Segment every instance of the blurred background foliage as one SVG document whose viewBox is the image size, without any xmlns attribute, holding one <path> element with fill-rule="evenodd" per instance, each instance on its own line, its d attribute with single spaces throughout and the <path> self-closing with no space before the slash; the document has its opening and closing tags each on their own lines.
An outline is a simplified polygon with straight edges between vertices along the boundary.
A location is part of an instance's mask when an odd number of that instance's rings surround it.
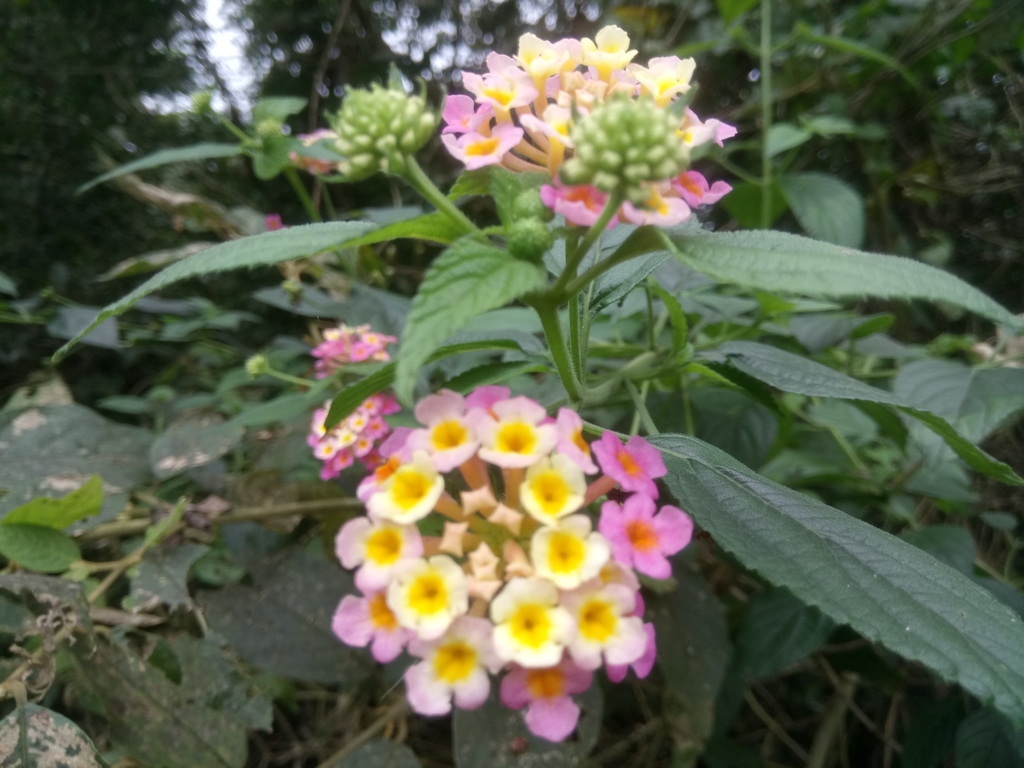
<svg viewBox="0 0 1024 768">
<path fill-rule="evenodd" d="M 16 0 L 0 6 L 0 400 L 18 405 L 74 402 L 99 409 L 111 419 L 159 433 L 140 468 L 119 457 L 129 488 L 174 440 L 202 440 L 214 464 L 167 477 L 139 507 L 164 515 L 179 495 L 221 494 L 237 506 L 320 502 L 325 491 L 304 443 L 307 399 L 258 405 L 287 390 L 279 380 L 249 380 L 242 363 L 256 351 L 268 351 L 275 369 L 297 376 L 309 374 L 306 339 L 320 318 L 339 317 L 397 333 L 434 247 L 402 242 L 269 270 L 188 282 L 142 302 L 53 369 L 48 357 L 101 306 L 123 295 L 143 274 L 205 245 L 263 231 L 265 214 L 280 214 L 286 226 L 308 221 L 285 176 L 261 183 L 244 156 L 168 165 L 75 195 L 78 187 L 101 172 L 164 148 L 233 140 L 222 119 L 251 130 L 251 107 L 263 96 L 299 96 L 309 104 L 286 122 L 292 136 L 326 126 L 348 88 L 385 80 L 393 63 L 411 83 L 423 79 L 433 100 L 459 88 L 459 68 L 479 69 L 488 51 L 513 52 L 520 33 L 582 37 L 611 22 L 628 29 L 642 58 L 675 53 L 697 58 L 695 111 L 739 126 L 738 138 L 697 158 L 697 169 L 736 188 L 703 222 L 718 231 L 762 224 L 761 7 L 757 0 L 684 0 L 647 4 L 567 0 L 248 0 L 87 0 Z M 1016 0 L 776 0 L 773 9 L 769 213 L 773 227 L 872 251 L 900 254 L 951 270 L 1019 314 L 1024 310 L 1024 4 Z M 831 711 L 861 688 L 850 727 L 825 736 L 857 765 L 928 767 L 956 757 L 962 768 L 1022 759 L 1002 721 L 969 702 L 777 588 L 772 590 L 705 541 L 692 556 L 725 607 L 708 620 L 701 653 L 735 643 L 731 664 L 717 657 L 717 726 L 703 761 L 712 767 L 830 763 L 814 748 Z M 1019 583 L 1021 491 L 971 477 L 951 456 L 923 472 L 905 427 L 835 400 L 763 396 L 710 386 L 692 389 L 685 419 L 671 389 L 650 394 L 654 421 L 711 442 L 760 472 L 903 536 L 972 577 L 1021 611 Z M 261 605 L 305 598 L 299 609 L 320 623 L 338 597 L 313 588 L 337 574 L 304 554 L 321 550 L 341 518 L 324 514 L 322 527 L 297 517 L 273 529 L 228 524 L 208 554 L 177 546 L 179 595 L 162 597 L 171 609 L 191 602 L 184 580 L 208 588 L 202 599 L 233 648 L 262 672 L 243 696 L 221 656 L 206 699 L 178 702 L 151 668 L 134 685 L 183 708 L 235 696 L 237 719 L 224 733 L 275 727 L 251 739 L 250 764 L 313 765 L 380 715 L 378 694 L 394 684 L 395 671 L 374 672 L 373 685 L 339 694 L 325 685 L 366 682 L 369 667 L 329 644 L 296 661 L 289 649 L 320 636 L 308 627 L 279 626 L 255 643 L 245 623 Z M 957 362 L 1018 363 L 1023 350 L 989 336 L 989 326 L 952 308 L 864 303 L 861 316 L 724 288 L 667 265 L 655 276 L 682 298 L 696 338 L 718 340 L 763 332 L 867 381 L 892 381 L 909 396 L 946 381 L 928 405 L 1021 472 L 1024 444 L 1020 425 L 996 429 L 1021 407 L 1018 371 L 971 371 Z M 635 687 L 637 704 L 608 695 L 601 739 L 593 722 L 582 736 L 610 766 L 666 755 L 669 738 L 650 726 L 649 688 Z M 328 187 L 301 175 L 320 211 L 383 219 L 421 203 L 412 191 L 385 177 Z M 121 637 L 175 683 L 204 673 L 205 645 L 185 637 L 141 634 Z M 636 291 L 594 327 L 594 349 L 643 343 L 643 291 Z M 110 645 L 102 663 L 81 658 L 79 683 L 60 694 L 66 709 L 100 716 L 90 689 L 121 663 Z M 452 750 L 447 729 L 413 719 L 409 738 L 424 765 L 444 765 Z M 514 308 L 478 320 L 474 331 L 514 327 L 539 350 L 535 319 Z M 446 189 L 459 170 L 436 139 L 419 155 L 424 168 Z M 703 580 L 664 598 L 690 608 L 704 603 Z M 68 405 L 66 430 L 95 431 L 93 416 Z M 628 427 L 628 403 L 593 414 L 595 421 Z M 679 765 L 685 765 L 686 714 L 672 721 Z M 550 376 L 530 392 L 547 403 L 559 396 Z M 452 361 L 434 372 L 450 380 L 473 365 Z M 456 738 L 482 726 L 463 715 L 455 723 Z M 477 219 L 494 215 L 490 202 L 469 202 Z M 693 661 L 676 649 L 675 665 L 690 674 Z M 189 505 L 190 526 L 213 514 Z M 150 440 L 138 430 L 118 433 L 125 442 Z M 288 544 L 286 561 L 265 561 Z M 189 421 L 214 411 L 213 424 Z"/>
</svg>

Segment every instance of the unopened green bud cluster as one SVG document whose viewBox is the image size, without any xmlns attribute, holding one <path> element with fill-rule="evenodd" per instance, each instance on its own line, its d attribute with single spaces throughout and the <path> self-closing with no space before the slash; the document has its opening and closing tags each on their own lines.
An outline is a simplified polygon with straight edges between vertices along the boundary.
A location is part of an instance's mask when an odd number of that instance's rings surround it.
<svg viewBox="0 0 1024 768">
<path fill-rule="evenodd" d="M 612 99 L 597 107 L 575 126 L 571 134 L 576 153 L 562 168 L 562 178 L 568 185 L 590 184 L 607 193 L 618 191 L 634 203 L 640 203 L 650 195 L 643 187 L 644 183 L 664 181 L 681 173 L 688 160 L 688 150 L 676 133 L 678 120 L 671 110 L 658 108 L 651 99 L 642 98 L 635 102 L 627 99 Z"/>
<path fill-rule="evenodd" d="M 258 123 L 255 128 L 258 138 L 266 140 L 282 135 L 282 129 L 283 125 L 280 120 L 273 118 L 265 118 Z"/>
<path fill-rule="evenodd" d="M 436 114 L 427 107 L 425 98 L 421 95 L 410 96 L 400 90 L 387 88 L 374 84 L 370 90 L 354 89 L 349 92 L 336 119 L 337 147 L 345 159 L 338 167 L 349 180 L 358 180 L 380 172 L 398 174 L 404 171 L 407 157 L 412 155 L 426 143 L 434 132 L 438 119 Z"/>
</svg>

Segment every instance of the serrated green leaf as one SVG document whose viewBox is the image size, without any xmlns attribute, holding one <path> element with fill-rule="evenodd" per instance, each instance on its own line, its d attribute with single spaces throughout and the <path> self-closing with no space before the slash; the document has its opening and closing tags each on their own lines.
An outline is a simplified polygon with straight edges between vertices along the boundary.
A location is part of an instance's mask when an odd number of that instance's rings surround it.
<svg viewBox="0 0 1024 768">
<path fill-rule="evenodd" d="M 985 590 L 920 550 L 870 525 L 804 495 L 763 478 L 720 451 L 685 435 L 659 435 L 648 439 L 662 451 L 668 471 L 665 482 L 678 501 L 714 539 L 716 543 L 772 583 L 787 587 L 801 600 L 867 637 L 910 659 L 919 661 L 947 680 L 955 682 L 1020 723 L 1024 723 L 1024 658 L 1018 650 L 1024 646 L 1024 622 Z"/>
<path fill-rule="evenodd" d="M 82 519 L 99 513 L 103 503 L 103 480 L 97 475 L 93 475 L 79 488 L 58 499 L 40 497 L 10 511 L 0 521 L 0 525 L 25 524 L 49 527 L 59 531 Z"/>
<path fill-rule="evenodd" d="M 372 226 L 362 222 L 330 222 L 292 227 L 223 243 L 196 254 L 171 265 L 116 302 L 105 307 L 91 324 L 55 353 L 54 360 L 59 362 L 82 337 L 109 317 L 122 314 L 141 298 L 178 281 L 192 277 L 236 269 L 268 265 L 313 254 L 336 247 L 365 233 Z"/>
<path fill-rule="evenodd" d="M 365 235 L 343 243 L 341 247 L 352 248 L 398 239 L 411 239 L 426 240 L 447 245 L 451 243 L 465 232 L 464 228 L 453 221 L 446 213 L 435 212 L 399 221 L 374 230 Z"/>
<path fill-rule="evenodd" d="M 669 251 L 659 251 L 639 258 L 627 261 L 609 270 L 598 278 L 594 285 L 594 293 L 591 300 L 591 311 L 595 313 L 622 300 L 667 260 L 671 258 Z"/>
<path fill-rule="evenodd" d="M 449 199 L 457 201 L 464 197 L 479 195 L 488 195 L 490 191 L 490 180 L 488 167 L 479 169 L 463 171 L 457 179 L 448 194 Z"/>
<path fill-rule="evenodd" d="M 693 229 L 666 233 L 666 241 L 673 245 L 677 256 L 686 266 L 720 280 L 763 290 L 817 297 L 844 298 L 870 297 L 894 299 L 917 299 L 947 302 L 976 313 L 995 322 L 1015 328 L 1022 327 L 1022 322 L 991 298 L 950 274 L 908 258 L 867 253 L 776 231 L 752 231 L 716 233 Z"/>
<path fill-rule="evenodd" d="M 827 174 L 813 172 L 782 175 L 779 179 L 779 184 L 795 216 L 803 229 L 814 238 L 845 247 L 858 248 L 863 244 L 865 232 L 864 200 L 852 187 L 835 177 Z"/>
<path fill-rule="evenodd" d="M 307 99 L 300 97 L 270 97 L 259 100 L 252 109 L 253 125 L 258 125 L 262 120 L 273 119 L 282 122 L 288 117 L 301 111 L 307 105 Z"/>
<path fill-rule="evenodd" d="M 38 525 L 14 524 L 0 527 L 0 554 L 27 569 L 43 573 L 59 573 L 68 569 L 72 562 L 81 558 L 81 554 L 75 542 L 69 537 L 61 532 L 49 527 Z"/>
<path fill-rule="evenodd" d="M 1024 479 L 1020 478 L 1010 466 L 991 457 L 958 432 L 942 417 L 921 409 L 892 393 L 871 386 L 819 363 L 771 346 L 750 342 L 727 342 L 714 351 L 714 356 L 720 356 L 742 371 L 784 391 L 810 396 L 857 400 L 889 405 L 914 418 L 938 435 L 965 461 L 972 467 L 1007 484 L 1024 486 Z"/>
<path fill-rule="evenodd" d="M 532 189 L 538 189 L 543 183 L 550 183 L 550 177 L 543 173 L 534 173 L 512 172 L 498 165 L 491 165 L 489 169 L 489 192 L 495 201 L 498 214 L 505 227 L 511 226 L 513 219 L 512 213 L 514 201 L 522 192 Z"/>
<path fill-rule="evenodd" d="M 433 262 L 420 287 L 401 338 L 395 376 L 395 389 L 400 401 L 407 403 L 411 401 L 415 382 L 420 368 L 443 341 L 477 315 L 500 307 L 526 294 L 540 290 L 547 284 L 543 267 L 513 258 L 505 251 L 469 238 L 458 241 Z"/>
<path fill-rule="evenodd" d="M 91 180 L 77 189 L 76 194 L 80 194 L 99 184 L 124 175 L 151 168 L 173 163 L 234 156 L 242 153 L 241 146 L 231 144 L 209 143 L 201 143 L 187 147 L 161 150 L 105 173 Z"/>
<path fill-rule="evenodd" d="M 331 429 L 352 413 L 367 398 L 382 391 L 391 385 L 395 380 L 396 363 L 392 362 L 386 365 L 378 371 L 348 386 L 334 398 L 325 421 L 325 428 Z M 522 350 L 516 341 L 497 339 L 477 341 L 448 345 L 435 350 L 425 362 L 433 362 L 458 353 L 497 350 Z"/>
</svg>

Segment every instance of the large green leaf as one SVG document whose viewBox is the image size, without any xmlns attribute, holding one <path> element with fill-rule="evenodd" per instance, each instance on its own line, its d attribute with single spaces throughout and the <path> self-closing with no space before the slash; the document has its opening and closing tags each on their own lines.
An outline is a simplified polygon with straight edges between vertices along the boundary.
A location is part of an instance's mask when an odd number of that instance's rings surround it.
<svg viewBox="0 0 1024 768">
<path fill-rule="evenodd" d="M 864 202 L 861 196 L 850 186 L 834 176 L 816 172 L 786 174 L 779 178 L 779 183 L 794 214 L 803 229 L 814 238 L 845 247 L 858 248 L 863 244 L 865 229 Z"/>
<path fill-rule="evenodd" d="M 325 421 L 325 428 L 330 429 L 347 417 L 369 397 L 382 391 L 392 385 L 395 379 L 396 363 L 389 363 L 376 372 L 348 386 L 334 398 Z M 499 350 L 520 350 L 521 346 L 516 342 L 511 340 L 493 339 L 495 340 L 475 341 L 447 345 L 434 351 L 425 362 L 433 362 L 458 353 Z"/>
<path fill-rule="evenodd" d="M 105 173 L 95 178 L 78 188 L 77 193 L 82 193 L 97 185 L 112 179 L 141 170 L 178 162 L 201 160 L 239 155 L 242 151 L 241 146 L 233 144 L 209 143 L 201 143 L 187 147 L 161 150 Z"/>
<path fill-rule="evenodd" d="M 979 710 L 968 716 L 957 728 L 955 745 L 956 763 L 958 768 L 1024 768 L 1024 734 L 1014 731 L 1013 727 L 1005 718 L 990 710 Z"/>
<path fill-rule="evenodd" d="M 819 297 L 842 298 L 870 297 L 893 299 L 916 299 L 947 302 L 979 314 L 995 322 L 1017 328 L 1022 326 L 1021 321 L 989 297 L 951 274 L 907 258 L 862 252 L 777 231 L 749 231 L 714 233 L 691 228 L 667 232 L 665 238 L 684 265 L 720 280 L 763 290 Z"/>
<path fill-rule="evenodd" d="M 194 562 L 210 551 L 210 547 L 200 543 L 185 542 L 171 548 L 158 548 L 147 552 L 131 579 L 131 608 L 136 611 L 143 611 L 162 604 L 172 610 L 180 606 L 190 606 L 192 602 L 190 598 L 187 583 L 188 574 Z"/>
<path fill-rule="evenodd" d="M 766 677 L 808 657 L 819 649 L 834 627 L 832 621 L 815 607 L 806 605 L 785 588 L 773 588 L 757 594 L 751 598 L 738 632 L 735 665 L 744 679 L 756 679 Z"/>
<path fill-rule="evenodd" d="M 60 714 L 34 704 L 29 703 L 18 708 L 0 722 L 0 768 L 42 768 L 68 766 L 75 768 L 99 768 L 102 764 L 90 739 L 75 723 Z M 20 738 L 22 731 L 25 736 L 24 741 Z"/>
<path fill-rule="evenodd" d="M 919 661 L 947 680 L 958 683 L 986 703 L 991 703 L 1019 723 L 1024 723 L 1024 627 L 1020 618 L 969 579 L 916 548 L 872 526 L 802 494 L 766 480 L 715 448 L 685 435 L 660 435 L 649 439 L 663 453 L 668 471 L 665 481 L 676 498 L 719 545 L 769 581 L 789 588 L 799 599 L 822 610 L 828 616 L 909 659 Z"/>
<path fill-rule="evenodd" d="M 443 341 L 474 317 L 489 310 L 496 309 L 528 293 L 542 289 L 546 283 L 545 271 L 538 265 L 514 259 L 504 250 L 467 238 L 458 241 L 433 262 L 416 296 L 401 340 L 395 376 L 395 388 L 400 400 L 409 404 L 420 368 Z"/>
<path fill-rule="evenodd" d="M 81 554 L 75 542 L 64 533 L 42 525 L 14 524 L 0 526 L 0 554 L 27 569 L 44 573 L 59 573 L 65 571 L 76 560 L 81 559 Z"/>
<path fill-rule="evenodd" d="M 956 453 L 975 469 L 1009 484 L 1024 485 L 1024 481 L 1008 465 L 991 457 L 958 432 L 941 416 L 924 410 L 894 394 L 877 388 L 816 362 L 771 346 L 750 342 L 727 342 L 713 352 L 713 356 L 724 359 L 744 372 L 784 391 L 811 396 L 858 400 L 890 405 L 917 420 L 943 439 Z"/>
<path fill-rule="evenodd" d="M 450 244 L 465 232 L 464 228 L 453 221 L 446 213 L 435 212 L 389 224 L 352 240 L 343 243 L 343 247 L 356 247 L 404 238 L 426 240 L 443 244 Z"/>
<path fill-rule="evenodd" d="M 373 226 L 362 222 L 331 222 L 292 227 L 223 243 L 172 264 L 121 299 L 105 307 L 91 324 L 54 354 L 54 360 L 59 362 L 82 337 L 109 317 L 122 314 L 141 298 L 183 279 L 224 271 L 268 265 L 313 254 L 336 247 L 363 234 Z"/>
</svg>

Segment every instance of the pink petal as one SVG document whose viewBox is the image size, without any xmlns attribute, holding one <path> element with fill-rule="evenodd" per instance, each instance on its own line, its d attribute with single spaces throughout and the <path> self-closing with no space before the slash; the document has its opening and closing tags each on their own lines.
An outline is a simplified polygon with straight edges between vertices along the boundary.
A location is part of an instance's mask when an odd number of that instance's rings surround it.
<svg viewBox="0 0 1024 768">
<path fill-rule="evenodd" d="M 372 524 L 368 518 L 362 517 L 357 517 L 345 524 L 339 531 L 336 537 L 335 546 L 336 555 L 344 567 L 349 569 L 354 568 L 361 564 L 364 558 L 363 543 L 371 528 Z"/>
<path fill-rule="evenodd" d="M 453 686 L 455 705 L 461 709 L 468 710 L 478 709 L 487 699 L 490 691 L 490 681 L 486 672 L 481 668 L 477 668 L 468 679 Z"/>
<path fill-rule="evenodd" d="M 572 694 L 579 694 L 584 692 L 589 689 L 593 681 L 593 677 L 592 672 L 582 669 L 571 661 L 566 658 L 560 665 L 563 676 L 563 682 L 566 692 Z"/>
<path fill-rule="evenodd" d="M 397 628 L 393 631 L 382 631 L 378 630 L 375 634 L 371 647 L 371 653 L 377 662 L 383 664 L 389 663 L 400 655 L 408 637 L 407 631 L 401 628 Z"/>
<path fill-rule="evenodd" d="M 463 396 L 451 390 L 443 389 L 438 392 L 424 398 L 417 403 L 414 410 L 415 419 L 425 426 L 429 426 L 442 421 L 459 418 L 465 414 L 465 402 Z"/>
<path fill-rule="evenodd" d="M 693 532 L 693 520 L 678 508 L 671 506 L 664 506 L 654 520 L 654 525 L 659 537 L 660 548 L 664 554 L 674 554 L 688 545 L 691 540 Z"/>
<path fill-rule="evenodd" d="M 623 506 L 623 515 L 624 521 L 640 521 L 653 524 L 656 510 L 656 504 L 653 498 L 646 494 L 640 493 L 634 493 L 627 498 Z"/>
<path fill-rule="evenodd" d="M 520 667 L 513 667 L 502 680 L 500 687 L 500 698 L 503 704 L 512 709 L 520 709 L 532 700 L 532 696 L 528 686 L 526 670 Z"/>
<path fill-rule="evenodd" d="M 524 719 L 529 730 L 534 734 L 549 741 L 556 742 L 562 741 L 572 734 L 576 727 L 581 710 L 569 696 L 562 696 L 551 700 L 542 699 L 533 701 L 528 707 Z"/>
<path fill-rule="evenodd" d="M 626 444 L 626 448 L 635 460 L 645 471 L 649 477 L 655 479 L 665 476 L 667 472 L 661 453 L 643 438 L 639 436 L 632 436 Z"/>
<path fill-rule="evenodd" d="M 647 638 L 647 643 L 643 655 L 632 665 L 634 670 L 638 677 L 642 679 L 647 677 L 650 673 L 656 660 L 657 655 L 656 634 L 654 625 L 650 623 L 645 623 L 643 628 Z"/>
<path fill-rule="evenodd" d="M 716 181 L 711 187 L 709 192 L 704 195 L 703 200 L 703 204 L 712 204 L 718 201 L 727 194 L 732 191 L 732 187 L 724 181 Z"/>
<path fill-rule="evenodd" d="M 411 666 L 405 673 L 406 692 L 407 698 L 413 710 L 420 714 L 430 716 L 438 716 L 448 714 L 451 709 L 451 692 L 450 688 L 434 676 L 429 661 Z"/>
<path fill-rule="evenodd" d="M 485 411 L 489 411 L 495 403 L 509 398 L 511 390 L 507 387 L 496 385 L 480 386 L 476 389 L 465 398 L 465 404 L 467 409 L 476 408 L 480 408 Z"/>
<path fill-rule="evenodd" d="M 618 665 L 634 663 L 639 660 L 645 651 L 648 641 L 642 622 L 638 617 L 627 617 L 622 620 L 622 627 L 618 630 L 620 634 L 605 650 L 605 659 L 610 663 Z"/>
<path fill-rule="evenodd" d="M 332 631 L 345 643 L 354 647 L 364 647 L 371 639 L 374 628 L 369 615 L 368 601 L 353 595 L 347 595 L 341 600 L 332 620 Z"/>
<path fill-rule="evenodd" d="M 619 683 L 624 680 L 629 669 L 629 665 L 620 665 L 606 664 L 605 668 L 608 679 L 614 683 Z"/>
<path fill-rule="evenodd" d="M 637 550 L 633 550 L 633 567 L 641 573 L 656 579 L 667 579 L 671 577 L 672 573 L 671 565 L 664 555 L 659 551 L 652 549 L 644 552 Z"/>
<path fill-rule="evenodd" d="M 601 514 L 598 524 L 598 531 L 609 542 L 615 560 L 626 565 L 632 565 L 633 546 L 625 530 L 625 518 L 621 507 L 615 501 L 607 501 L 602 506 Z"/>
<path fill-rule="evenodd" d="M 411 456 L 402 456 L 407 440 L 414 429 L 407 427 L 396 427 L 394 431 L 380 446 L 381 455 L 387 458 L 398 453 L 402 461 L 407 461 Z"/>
</svg>

